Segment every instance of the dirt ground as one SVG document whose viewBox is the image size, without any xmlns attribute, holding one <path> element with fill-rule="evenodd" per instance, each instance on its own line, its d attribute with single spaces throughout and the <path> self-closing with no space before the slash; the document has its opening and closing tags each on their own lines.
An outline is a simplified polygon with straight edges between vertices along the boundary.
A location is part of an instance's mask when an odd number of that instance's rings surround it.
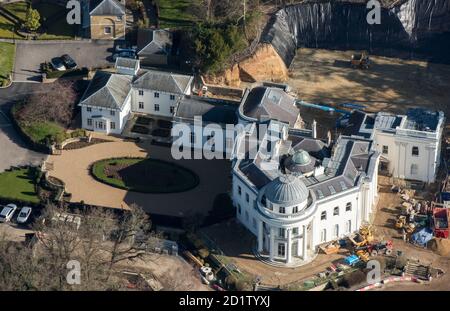
<svg viewBox="0 0 450 311">
<path fill-rule="evenodd" d="M 375 56 L 371 56 L 372 66 L 369 70 L 351 69 L 349 61 L 353 51 L 338 51 L 315 49 L 298 49 L 298 51 L 289 71 L 290 78 L 287 82 L 297 94 L 299 98 L 312 103 L 322 103 L 326 105 L 335 105 L 341 103 L 355 103 L 366 104 L 370 111 L 387 111 L 397 113 L 403 113 L 409 108 L 418 106 L 433 109 L 443 110 L 446 115 L 450 115 L 450 65 L 434 64 L 425 62 Z"/>
<path fill-rule="evenodd" d="M 234 220 L 228 222 L 214 225 L 204 229 L 203 232 L 223 251 L 226 256 L 238 266 L 240 270 L 255 277 L 259 275 L 262 284 L 276 287 L 307 279 L 325 270 L 333 263 L 350 254 L 346 249 L 341 249 L 340 253 L 331 255 L 320 254 L 309 264 L 295 268 L 275 267 L 262 262 L 253 255 L 252 248 L 255 241 L 253 236 L 241 225 Z M 392 184 L 390 178 L 379 176 L 379 198 L 373 223 L 376 240 L 392 239 L 394 246 L 394 250 L 401 250 L 406 258 L 413 259 L 419 259 L 421 263 L 429 264 L 446 272 L 444 276 L 427 284 L 399 283 L 393 283 L 378 290 L 450 290 L 450 258 L 440 256 L 430 250 L 418 247 L 403 241 L 401 233 L 394 227 L 396 218 L 400 212 L 399 207 L 402 201 L 399 194 L 392 193 L 390 189 Z M 428 199 L 429 193 L 420 191 L 415 198 Z"/>
<path fill-rule="evenodd" d="M 392 283 L 378 290 L 393 290 L 397 291 L 402 290 L 450 290 L 450 258 L 440 256 L 430 250 L 415 246 L 402 240 L 402 234 L 394 227 L 396 218 L 400 212 L 399 207 L 402 201 L 399 194 L 392 193 L 390 190 L 391 186 L 391 182 L 389 178 L 383 176 L 379 176 L 379 199 L 374 221 L 375 237 L 380 240 L 385 239 L 391 239 L 394 244 L 394 250 L 401 250 L 406 258 L 413 259 L 419 259 L 421 263 L 430 264 L 434 267 L 442 269 L 446 272 L 443 277 L 434 280 L 427 284 L 403 283 Z M 428 193 L 418 193 L 417 197 L 421 198 Z"/>
</svg>

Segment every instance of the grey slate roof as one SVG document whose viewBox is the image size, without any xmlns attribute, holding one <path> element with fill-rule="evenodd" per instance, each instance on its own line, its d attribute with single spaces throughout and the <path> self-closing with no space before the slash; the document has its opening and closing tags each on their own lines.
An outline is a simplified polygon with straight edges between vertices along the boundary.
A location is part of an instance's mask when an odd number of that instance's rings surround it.
<svg viewBox="0 0 450 311">
<path fill-rule="evenodd" d="M 133 83 L 134 88 L 142 89 L 146 89 L 170 93 L 177 94 L 185 94 L 186 89 L 192 82 L 193 78 L 192 76 L 177 74 L 170 73 L 159 71 L 145 70 L 140 72 L 138 76 Z"/>
<path fill-rule="evenodd" d="M 127 58 L 118 57 L 115 64 L 116 68 L 119 67 L 123 67 L 136 70 L 138 66 L 139 62 L 139 60 Z"/>
<path fill-rule="evenodd" d="M 295 98 L 289 95 L 282 89 L 273 87 L 260 86 L 252 89 L 244 96 L 244 100 L 242 106 L 242 111 L 245 116 L 258 120 L 269 119 L 282 121 L 288 123 L 292 128 L 297 120 L 299 114 L 299 110 L 295 105 Z"/>
<path fill-rule="evenodd" d="M 278 204 L 285 205 L 289 206 L 302 203 L 308 200 L 309 192 L 304 183 L 298 177 L 291 175 L 282 175 L 277 178 L 269 183 L 265 189 L 265 195 L 267 200 L 273 203 Z"/>
<path fill-rule="evenodd" d="M 130 91 L 132 78 L 131 76 L 115 74 L 101 71 L 97 71 L 90 83 L 81 100 L 79 105 L 85 105 L 104 108 L 121 110 Z"/>
<path fill-rule="evenodd" d="M 203 97 L 193 96 L 188 96 L 179 101 L 174 117 L 176 119 L 178 118 L 182 120 L 193 120 L 195 116 L 201 116 L 204 122 L 208 122 L 224 124 L 236 124 L 237 122 L 236 110 L 238 109 L 238 104 L 227 101 L 211 99 L 207 99 Z"/>
<path fill-rule="evenodd" d="M 285 174 L 296 176 L 303 182 L 307 189 L 313 192 L 317 199 L 322 199 L 335 194 L 357 186 L 363 176 L 369 173 L 370 165 L 379 154 L 372 147 L 373 142 L 368 139 L 353 137 L 349 137 L 341 135 L 333 147 L 332 153 L 327 145 L 323 141 L 303 136 L 302 131 L 290 131 L 288 139 L 291 143 L 285 145 L 290 146 L 288 150 L 280 147 L 280 151 L 278 155 L 280 162 L 278 169 L 266 170 L 264 164 L 265 160 L 260 159 L 258 155 L 253 159 L 248 158 L 247 153 L 244 159 L 239 159 L 236 163 L 234 170 L 240 175 L 245 178 L 259 190 Z M 320 165 L 324 168 L 324 173 L 311 176 L 302 176 L 303 169 L 295 170 L 289 156 L 300 150 L 306 152 L 310 155 L 311 161 L 307 166 L 306 171 L 310 172 Z M 244 143 L 240 142 L 237 146 L 241 149 Z M 251 135 L 244 139 L 250 139 Z M 260 146 L 264 145 L 261 141 Z"/>
<path fill-rule="evenodd" d="M 114 0 L 94 0 L 90 2 L 90 15 L 98 16 L 105 15 L 113 15 L 117 16 L 126 14 L 125 13 L 125 8 L 123 4 L 118 1 Z"/>
<path fill-rule="evenodd" d="M 137 44 L 137 54 L 141 56 L 143 55 L 160 54 L 169 54 L 172 46 L 172 35 L 170 31 L 162 29 L 155 30 L 149 29 L 138 29 Z"/>
</svg>

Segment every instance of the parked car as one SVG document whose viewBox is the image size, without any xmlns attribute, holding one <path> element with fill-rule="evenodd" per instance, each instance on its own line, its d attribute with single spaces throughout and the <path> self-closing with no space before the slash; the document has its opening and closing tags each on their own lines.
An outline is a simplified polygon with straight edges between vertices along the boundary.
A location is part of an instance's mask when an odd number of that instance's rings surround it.
<svg viewBox="0 0 450 311">
<path fill-rule="evenodd" d="M 55 57 L 54 59 L 53 57 L 50 63 L 55 70 L 61 71 L 65 71 L 66 69 L 66 68 L 63 61 L 60 57 Z"/>
<path fill-rule="evenodd" d="M 125 51 L 123 52 L 117 53 L 113 55 L 113 61 L 117 61 L 115 60 L 119 57 L 126 58 L 130 58 L 135 59 L 136 57 L 134 52 L 130 51 Z"/>
<path fill-rule="evenodd" d="M 77 63 L 67 54 L 65 54 L 61 56 L 61 58 L 66 68 L 71 69 L 75 69 L 77 67 Z"/>
<path fill-rule="evenodd" d="M 18 207 L 14 204 L 9 204 L 5 206 L 0 213 L 0 222 L 9 222 L 17 208 Z"/>
<path fill-rule="evenodd" d="M 123 45 L 118 45 L 115 47 L 115 51 L 116 53 L 125 52 L 130 52 L 134 53 L 136 52 L 136 48 L 134 47 L 130 47 Z"/>
<path fill-rule="evenodd" d="M 32 210 L 32 208 L 30 207 L 23 207 L 20 212 L 18 216 L 17 217 L 17 223 L 23 224 L 27 222 L 31 214 Z"/>
</svg>

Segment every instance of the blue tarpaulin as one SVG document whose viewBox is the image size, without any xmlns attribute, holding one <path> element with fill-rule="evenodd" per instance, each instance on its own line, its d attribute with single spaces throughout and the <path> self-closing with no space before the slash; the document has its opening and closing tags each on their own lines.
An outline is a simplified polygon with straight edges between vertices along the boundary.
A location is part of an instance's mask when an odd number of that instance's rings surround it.
<svg viewBox="0 0 450 311">
<path fill-rule="evenodd" d="M 412 242 L 419 245 L 424 246 L 433 238 L 433 231 L 429 228 L 423 228 L 413 234 L 412 233 L 411 240 Z"/>
</svg>

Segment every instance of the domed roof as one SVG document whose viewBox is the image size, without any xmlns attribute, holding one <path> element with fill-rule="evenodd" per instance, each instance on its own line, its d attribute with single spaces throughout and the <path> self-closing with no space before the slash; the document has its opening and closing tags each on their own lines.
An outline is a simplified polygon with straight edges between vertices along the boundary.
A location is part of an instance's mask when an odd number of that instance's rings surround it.
<svg viewBox="0 0 450 311">
<path fill-rule="evenodd" d="M 292 156 L 292 161 L 294 164 L 303 166 L 304 165 L 308 165 L 310 162 L 311 164 L 311 158 L 309 154 L 309 153 L 304 150 L 297 150 Z"/>
<path fill-rule="evenodd" d="M 289 206 L 291 205 L 300 204 L 304 202 L 308 199 L 309 193 L 308 189 L 302 181 L 297 177 L 293 175 L 283 175 L 270 182 L 267 186 L 265 190 L 265 195 L 267 200 L 271 202 L 276 204 L 280 204 Z"/>
</svg>

